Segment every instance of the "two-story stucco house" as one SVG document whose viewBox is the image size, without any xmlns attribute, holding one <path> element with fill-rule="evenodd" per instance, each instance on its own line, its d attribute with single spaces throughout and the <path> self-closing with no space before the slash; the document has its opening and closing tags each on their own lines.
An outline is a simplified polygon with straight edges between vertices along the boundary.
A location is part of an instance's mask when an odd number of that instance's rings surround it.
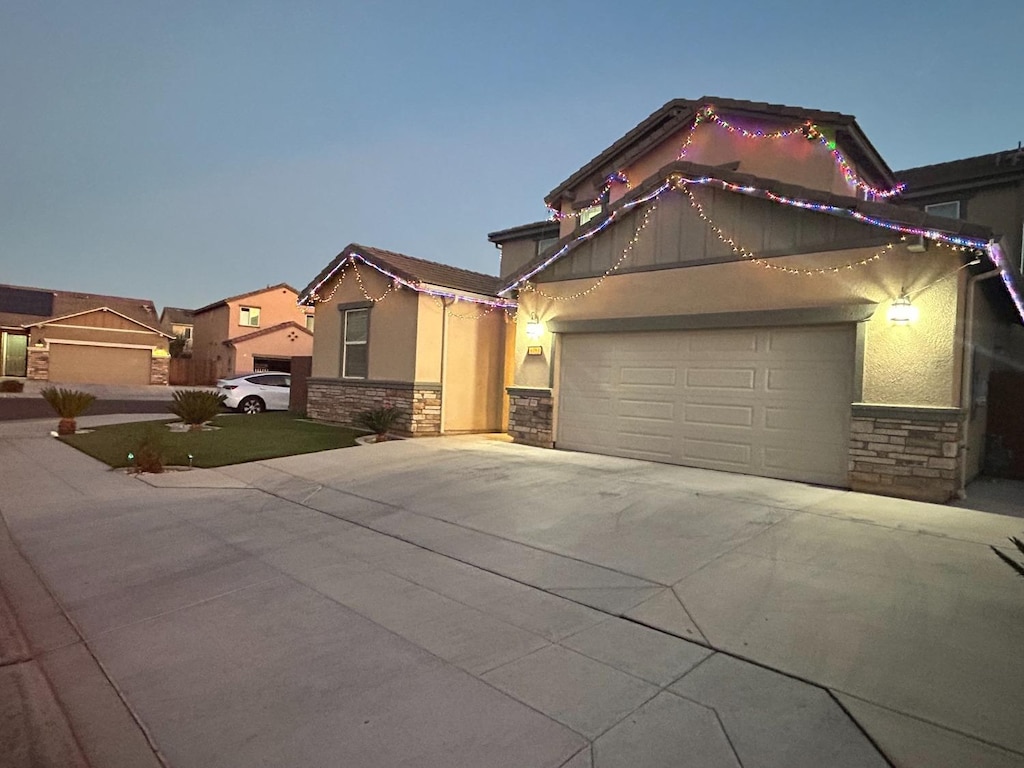
<svg viewBox="0 0 1024 768">
<path fill-rule="evenodd" d="M 283 283 L 220 300 L 193 311 L 193 326 L 192 356 L 199 378 L 208 381 L 254 371 L 290 371 L 291 357 L 312 355 L 314 309 L 296 306 L 297 291 L 289 285 Z"/>
</svg>

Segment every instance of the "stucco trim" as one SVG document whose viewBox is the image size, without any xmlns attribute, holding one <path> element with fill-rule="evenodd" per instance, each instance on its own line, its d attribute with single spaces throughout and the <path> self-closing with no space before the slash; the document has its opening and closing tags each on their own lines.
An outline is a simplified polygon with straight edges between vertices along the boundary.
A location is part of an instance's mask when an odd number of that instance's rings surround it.
<svg viewBox="0 0 1024 768">
<path fill-rule="evenodd" d="M 339 312 L 344 312 L 349 310 L 366 309 L 370 309 L 374 307 L 374 302 L 368 301 L 364 301 L 360 302 L 356 302 L 340 303 L 335 306 Z"/>
<path fill-rule="evenodd" d="M 675 330 L 692 330 L 726 328 L 820 325 L 864 322 L 874 315 L 878 305 L 873 303 L 838 305 L 839 306 L 709 313 L 700 314 L 566 320 L 552 320 L 547 323 L 549 330 L 554 333 L 588 333 Z"/>
<path fill-rule="evenodd" d="M 851 410 L 853 417 L 883 419 L 887 418 L 900 419 L 911 419 L 917 421 L 942 422 L 963 417 L 965 413 L 963 409 L 955 407 L 945 407 L 879 404 L 873 403 L 852 403 Z"/>
<path fill-rule="evenodd" d="M 310 383 L 327 383 L 338 386 L 363 388 L 368 387 L 385 387 L 395 389 L 422 390 L 432 389 L 440 392 L 443 385 L 439 382 L 414 382 L 391 380 L 367 379 L 347 379 L 328 377 L 311 377 L 306 380 Z"/>
<path fill-rule="evenodd" d="M 506 391 L 509 395 L 525 397 L 535 397 L 552 396 L 552 388 L 540 388 L 511 386 L 506 388 Z"/>
</svg>

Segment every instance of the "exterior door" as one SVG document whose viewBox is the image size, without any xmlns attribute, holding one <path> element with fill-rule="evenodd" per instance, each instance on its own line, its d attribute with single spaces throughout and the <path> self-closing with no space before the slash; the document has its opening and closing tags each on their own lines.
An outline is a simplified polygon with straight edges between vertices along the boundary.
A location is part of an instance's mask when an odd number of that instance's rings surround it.
<svg viewBox="0 0 1024 768">
<path fill-rule="evenodd" d="M 566 334 L 562 339 L 555 443 L 557 447 L 837 486 L 846 486 L 850 403 L 852 399 L 855 337 L 853 325 L 842 326 L 591 334 Z"/>
<path fill-rule="evenodd" d="M 2 358 L 0 358 L 0 374 L 13 377 L 25 377 L 27 373 L 27 350 L 28 336 L 24 334 L 16 334 L 5 332 L 0 337 L 0 343 Z"/>
</svg>

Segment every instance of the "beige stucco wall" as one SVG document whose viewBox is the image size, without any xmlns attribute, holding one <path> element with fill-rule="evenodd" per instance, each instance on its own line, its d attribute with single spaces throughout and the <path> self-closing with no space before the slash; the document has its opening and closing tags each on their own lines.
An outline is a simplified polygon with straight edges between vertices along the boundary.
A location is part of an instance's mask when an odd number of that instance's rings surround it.
<svg viewBox="0 0 1024 768">
<path fill-rule="evenodd" d="M 956 406 L 959 398 L 959 369 L 957 341 L 959 276 L 949 276 L 962 262 L 961 256 L 946 249 L 933 249 L 921 254 L 909 253 L 901 246 L 873 264 L 819 276 L 795 276 L 747 262 L 739 262 L 615 275 L 586 297 L 561 303 L 528 291 L 521 294 L 515 353 L 515 385 L 530 387 L 549 387 L 554 380 L 550 368 L 552 335 L 547 331 L 538 342 L 525 338 L 525 319 L 535 312 L 542 321 L 651 316 L 812 307 L 878 302 L 878 310 L 865 327 L 863 397 L 866 402 L 931 406 Z M 793 267 L 841 266 L 875 253 L 871 248 L 772 259 L 772 264 Z M 902 287 L 911 292 L 927 287 L 912 297 L 921 314 L 918 322 L 906 327 L 890 324 L 885 314 Z M 592 286 L 594 278 L 541 284 L 542 290 L 553 295 L 566 295 Z M 527 345 L 542 345 L 543 356 L 527 356 Z"/>
<path fill-rule="evenodd" d="M 536 256 L 537 243 L 533 240 L 520 240 L 503 243 L 501 248 L 500 269 L 500 276 L 506 276 L 517 270 Z"/>
<path fill-rule="evenodd" d="M 285 322 L 294 321 L 305 327 L 305 318 L 308 308 L 296 306 L 297 293 L 287 288 L 274 288 L 251 295 L 239 300 L 228 302 L 228 339 L 241 336 Z M 239 325 L 240 307 L 256 307 L 260 309 L 259 327 Z"/>
<path fill-rule="evenodd" d="M 197 370 L 204 371 L 211 370 L 209 366 L 216 364 L 215 376 L 224 376 L 230 370 L 228 358 L 229 351 L 222 342 L 228 338 L 228 327 L 229 309 L 225 304 L 194 315 L 192 357 Z"/>
<path fill-rule="evenodd" d="M 416 353 L 418 294 L 406 289 L 392 291 L 371 307 L 369 318 L 368 378 L 374 380 L 416 382 Z M 313 349 L 313 377 L 339 377 L 341 373 L 342 324 L 343 313 L 337 309 L 339 304 L 364 303 L 368 300 L 348 267 L 330 302 L 318 304 Z M 363 267 L 360 272 L 366 292 L 373 298 L 382 297 L 390 281 L 369 267 Z M 337 283 L 336 279 L 321 288 L 322 295 L 330 295 Z"/>
<path fill-rule="evenodd" d="M 444 432 L 499 431 L 502 427 L 502 417 L 504 393 L 504 362 L 506 319 L 504 311 L 495 310 L 478 317 L 483 310 L 470 305 L 460 304 L 450 310 L 447 319 L 446 360 L 443 383 L 443 428 Z"/>
<path fill-rule="evenodd" d="M 439 299 L 423 294 L 418 294 L 418 318 L 415 339 L 415 373 L 416 381 L 437 383 L 442 381 L 442 352 L 444 341 L 444 331 L 442 309 Z"/>
<path fill-rule="evenodd" d="M 138 324 L 111 312 L 96 311 L 50 323 L 30 329 L 29 346 L 41 341 L 56 340 L 78 341 L 119 346 L 145 346 L 157 350 L 167 351 L 169 342 L 167 338 Z"/>
</svg>

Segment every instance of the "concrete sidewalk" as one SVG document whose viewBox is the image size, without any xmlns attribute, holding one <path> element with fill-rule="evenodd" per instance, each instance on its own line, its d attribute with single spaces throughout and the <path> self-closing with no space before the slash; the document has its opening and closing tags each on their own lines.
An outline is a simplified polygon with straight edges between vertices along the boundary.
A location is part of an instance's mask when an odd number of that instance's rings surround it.
<svg viewBox="0 0 1024 768">
<path fill-rule="evenodd" d="M 885 766 L 886 757 L 901 766 L 1024 766 L 1018 715 L 1023 699 L 1019 638 L 1024 621 L 1019 583 L 985 546 L 1015 531 L 1018 520 L 745 477 L 523 447 L 475 438 L 403 441 L 225 468 L 130 479 L 26 427 L 13 436 L 0 424 L 0 510 L 24 553 L 82 637 L 70 645 L 88 649 L 169 765 L 392 765 L 655 766 L 675 764 L 749 766 Z M 108 739 L 85 729 L 78 742 L 88 758 Z M 32 611 L 33 599 L 12 600 L 19 618 Z"/>
</svg>

